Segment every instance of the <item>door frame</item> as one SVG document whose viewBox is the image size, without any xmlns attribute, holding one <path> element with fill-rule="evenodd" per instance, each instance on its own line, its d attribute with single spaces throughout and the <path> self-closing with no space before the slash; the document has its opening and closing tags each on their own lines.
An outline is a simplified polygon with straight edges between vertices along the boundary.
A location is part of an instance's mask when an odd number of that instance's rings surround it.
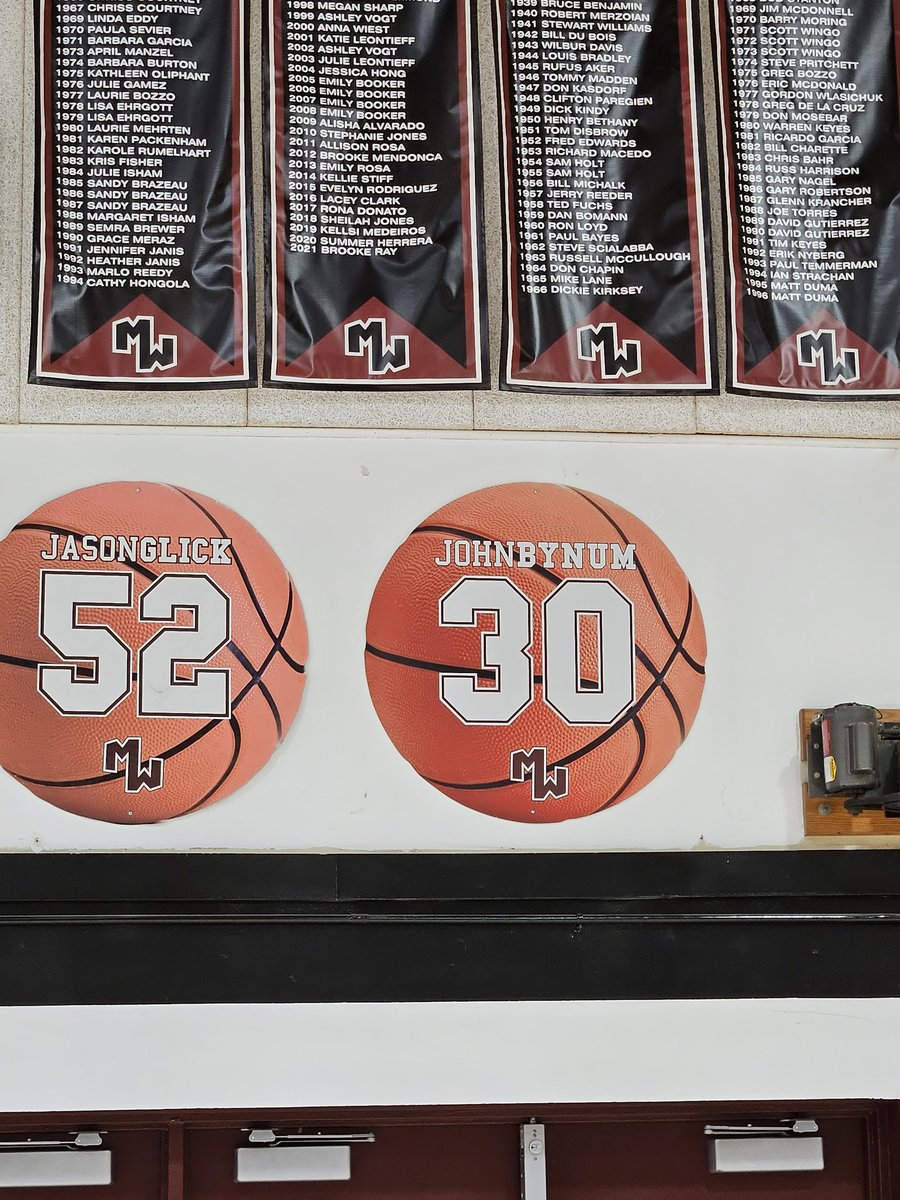
<svg viewBox="0 0 900 1200">
<path fill-rule="evenodd" d="M 192 1128 L 219 1129 L 237 1128 L 255 1123 L 290 1126 L 332 1126 L 344 1129 L 355 1126 L 421 1126 L 475 1124 L 521 1124 L 529 1121 L 604 1124 L 682 1121 L 715 1122 L 766 1120 L 796 1115 L 863 1118 L 866 1144 L 866 1200 L 900 1200 L 900 1101 L 852 1100 L 779 1101 L 697 1101 L 674 1103 L 531 1104 L 336 1108 L 304 1108 L 119 1111 L 0 1114 L 0 1133 L 40 1132 L 64 1129 L 144 1130 L 165 1133 L 162 1200 L 184 1200 L 182 1185 L 185 1135 Z"/>
</svg>

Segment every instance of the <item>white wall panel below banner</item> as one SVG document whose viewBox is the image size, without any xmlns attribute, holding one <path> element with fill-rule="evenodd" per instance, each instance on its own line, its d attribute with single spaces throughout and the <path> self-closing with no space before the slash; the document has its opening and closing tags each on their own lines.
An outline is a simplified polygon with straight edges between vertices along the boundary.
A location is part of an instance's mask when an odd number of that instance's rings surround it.
<svg viewBox="0 0 900 1200">
<path fill-rule="evenodd" d="M 3 535 L 44 503 L 75 489 L 118 479 L 172 483 L 232 507 L 268 541 L 296 582 L 309 630 L 308 682 L 299 715 L 282 746 L 263 769 L 232 795 L 198 812 L 154 825 L 117 825 L 63 812 L 4 774 L 0 780 L 0 848 L 11 850 L 583 850 L 787 847 L 802 840 L 797 710 L 851 699 L 888 708 L 900 704 L 900 642 L 895 634 L 900 560 L 889 538 L 900 517 L 900 476 L 896 447 L 824 443 L 567 437 L 292 435 L 22 430 L 0 432 L 0 531 Z M 530 824 L 475 812 L 421 779 L 390 742 L 369 698 L 364 660 L 368 606 L 385 566 L 413 529 L 439 508 L 479 488 L 532 481 L 591 492 L 636 515 L 665 543 L 691 583 L 703 615 L 708 645 L 705 687 L 694 727 L 670 763 L 634 795 L 604 812 L 554 824 Z M 16 619 L 0 601 L 0 655 L 12 653 L 2 638 Z"/>
<path fill-rule="evenodd" d="M 900 1047 L 897 999 L 761 1000 L 486 1004 L 147 1006 L 0 1009 L 0 1110 L 23 1112 L 118 1109 L 340 1107 L 521 1103 L 640 1102 L 857 1098 L 897 1098 L 900 1093 Z"/>
</svg>

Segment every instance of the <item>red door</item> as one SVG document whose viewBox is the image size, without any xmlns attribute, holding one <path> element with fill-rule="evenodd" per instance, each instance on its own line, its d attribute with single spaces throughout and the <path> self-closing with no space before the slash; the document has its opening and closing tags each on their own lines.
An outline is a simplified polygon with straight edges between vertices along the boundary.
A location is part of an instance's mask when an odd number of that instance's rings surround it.
<svg viewBox="0 0 900 1200">
<path fill-rule="evenodd" d="M 748 1174 L 710 1174 L 703 1117 L 688 1120 L 576 1121 L 545 1119 L 547 1200 L 798 1200 L 876 1200 L 866 1181 L 866 1121 L 861 1117 L 830 1117 L 819 1121 L 825 1156 L 825 1171 Z M 483 1123 L 352 1127 L 374 1132 L 375 1143 L 354 1145 L 351 1151 L 352 1177 L 349 1181 L 243 1184 L 234 1182 L 235 1149 L 248 1142 L 241 1130 L 188 1129 L 185 1144 L 185 1200 L 519 1200 L 519 1122 Z M 723 1114 L 710 1113 L 706 1120 L 720 1122 Z M 306 1129 L 328 1129 L 308 1122 Z"/>
<path fill-rule="evenodd" d="M 129 1117 L 132 1128 L 117 1128 L 114 1119 L 74 1117 L 55 1135 L 63 1141 L 73 1129 L 102 1128 L 104 1148 L 113 1151 L 111 1187 L 43 1187 L 0 1191 L 2 1200 L 197 1200 L 520 1200 L 520 1124 L 528 1120 L 542 1124 L 547 1190 L 527 1191 L 526 1200 L 889 1200 L 886 1118 L 898 1115 L 898 1106 L 855 1106 L 855 1113 L 821 1116 L 811 1104 L 808 1115 L 817 1118 L 823 1143 L 825 1170 L 811 1172 L 711 1174 L 704 1123 L 744 1125 L 750 1120 L 723 1111 L 631 1109 L 625 1119 L 615 1107 L 517 1112 L 470 1109 L 439 1118 L 427 1110 L 394 1116 L 352 1114 L 340 1126 L 332 1113 L 324 1123 L 301 1114 L 281 1114 L 276 1122 L 262 1113 L 165 1115 L 149 1113 L 142 1129 L 135 1113 Z M 247 1144 L 249 1127 L 296 1131 L 302 1125 L 304 1132 L 372 1132 L 375 1141 L 351 1145 L 351 1179 L 323 1182 L 236 1183 L 235 1152 Z M 21 1115 L 0 1136 L 0 1143 L 39 1134 Z M 770 1116 L 758 1122 L 771 1125 L 777 1118 Z"/>
<path fill-rule="evenodd" d="M 822 1119 L 818 1122 L 824 1145 L 825 1171 L 746 1174 L 710 1174 L 703 1120 L 677 1121 L 652 1120 L 623 1123 L 546 1123 L 547 1200 L 801 1200 L 867 1200 L 865 1123 L 862 1117 Z M 717 1124 L 723 1121 L 722 1114 L 712 1114 L 706 1119 Z M 747 1124 L 746 1118 L 734 1124 Z"/>
<path fill-rule="evenodd" d="M 159 1200 L 163 1193 L 165 1138 L 160 1130 L 111 1130 L 102 1134 L 102 1149 L 111 1151 L 112 1184 L 108 1186 L 48 1186 L 0 1189 L 0 1200 L 92 1200 Z M 10 1142 L 26 1137 L 46 1141 L 71 1139 L 72 1129 L 85 1128 L 79 1121 L 57 1130 L 38 1130 L 30 1127 L 27 1132 L 8 1132 L 0 1135 L 0 1141 Z M 75 1154 L 79 1151 L 61 1151 L 60 1154 Z M 108 1129 L 104 1123 L 100 1128 Z"/>
<path fill-rule="evenodd" d="M 513 1125 L 356 1126 L 375 1133 L 375 1142 L 352 1146 L 350 1181 L 244 1184 L 234 1182 L 235 1149 L 247 1143 L 247 1134 L 232 1130 L 199 1129 L 187 1131 L 185 1145 L 185 1200 L 519 1200 L 518 1171 L 518 1127 Z M 308 1128 L 321 1129 L 319 1125 L 307 1124 Z"/>
</svg>

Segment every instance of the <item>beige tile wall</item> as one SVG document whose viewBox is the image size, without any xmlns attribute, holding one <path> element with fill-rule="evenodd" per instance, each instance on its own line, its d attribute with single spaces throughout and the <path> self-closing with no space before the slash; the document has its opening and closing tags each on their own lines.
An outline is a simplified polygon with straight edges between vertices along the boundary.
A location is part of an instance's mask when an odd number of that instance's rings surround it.
<svg viewBox="0 0 900 1200">
<path fill-rule="evenodd" d="M 269 389 L 181 392 L 119 392 L 34 386 L 26 383 L 30 304 L 34 78 L 31 6 L 26 0 L 0 0 L 4 36 L 0 42 L 0 383 L 0 422 L 217 426 L 404 428 L 626 432 L 673 434 L 707 433 L 900 438 L 900 401 L 816 402 L 778 398 L 712 397 L 574 396 L 488 391 L 401 392 L 379 391 L 337 392 Z M 479 0 L 488 272 L 493 361 L 498 357 L 501 275 L 498 129 L 489 0 Z M 707 81 L 706 112 L 711 164 L 716 161 L 714 96 L 710 84 L 713 76 L 709 30 L 704 22 L 704 76 Z M 262 213 L 259 71 L 253 93 L 256 214 Z M 710 198 L 714 219 L 714 251 L 721 262 L 718 182 L 713 178 Z M 261 0 L 251 0 L 253 45 L 260 46 Z M 722 279 L 717 279 L 717 301 L 722 326 Z M 258 237 L 257 261 L 262 263 L 262 244 Z"/>
<path fill-rule="evenodd" d="M 21 213 L 23 190 L 23 59 L 26 52 L 26 6 L 19 0 L 2 0 L 0 12 L 6 37 L 0 39 L 0 193 L 0 333 L 0 423 L 18 421 L 20 382 L 20 338 L 21 244 L 22 240 Z"/>
</svg>

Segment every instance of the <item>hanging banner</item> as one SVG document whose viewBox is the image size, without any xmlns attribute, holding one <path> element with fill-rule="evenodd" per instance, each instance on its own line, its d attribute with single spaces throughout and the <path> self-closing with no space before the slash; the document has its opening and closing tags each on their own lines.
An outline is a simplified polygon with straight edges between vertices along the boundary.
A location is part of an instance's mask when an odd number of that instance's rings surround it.
<svg viewBox="0 0 900 1200">
<path fill-rule="evenodd" d="M 747 392 L 765 391 L 827 399 L 900 393 L 900 171 L 896 31 L 900 6 L 893 0 L 808 0 L 784 3 L 780 0 L 716 0 L 720 111 L 724 142 L 726 230 L 729 306 L 728 387 Z"/>
<path fill-rule="evenodd" d="M 468 387 L 484 383 L 487 359 L 480 185 L 476 157 L 478 99 L 472 52 L 474 18 L 470 0 L 357 0 L 268 0 L 267 323 L 266 383 L 291 386 Z"/>
<path fill-rule="evenodd" d="M 251 247 L 246 126 L 247 53 L 245 0 L 140 3 L 135 0 L 90 4 L 37 0 L 37 175 L 30 382 L 85 386 L 169 387 L 246 386 L 255 377 Z"/>
<path fill-rule="evenodd" d="M 698 39 L 692 0 L 642 0 L 610 5 L 607 0 L 581 0 L 575 5 L 559 0 L 497 0 L 499 64 L 502 104 L 504 211 L 507 250 L 501 385 L 507 388 L 637 392 L 710 390 L 714 383 L 706 222 L 702 199 L 702 165 Z"/>
</svg>

